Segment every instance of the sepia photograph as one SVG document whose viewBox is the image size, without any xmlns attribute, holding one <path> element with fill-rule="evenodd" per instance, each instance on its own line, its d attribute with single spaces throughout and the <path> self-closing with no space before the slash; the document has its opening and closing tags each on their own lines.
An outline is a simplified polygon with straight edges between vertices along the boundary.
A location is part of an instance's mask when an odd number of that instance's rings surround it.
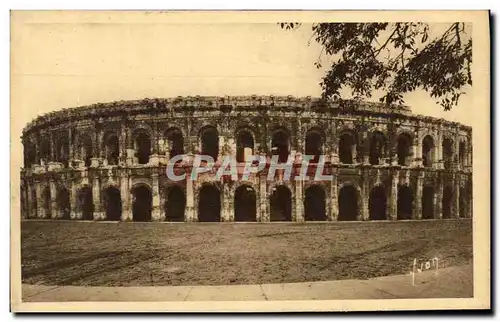
<svg viewBox="0 0 500 322">
<path fill-rule="evenodd" d="M 259 312 L 490 309 L 490 62 L 489 15 L 487 11 L 86 11 L 11 11 L 11 310 L 15 312 L 48 312 L 71 311 L 104 312 L 150 311 L 169 312 Z"/>
</svg>

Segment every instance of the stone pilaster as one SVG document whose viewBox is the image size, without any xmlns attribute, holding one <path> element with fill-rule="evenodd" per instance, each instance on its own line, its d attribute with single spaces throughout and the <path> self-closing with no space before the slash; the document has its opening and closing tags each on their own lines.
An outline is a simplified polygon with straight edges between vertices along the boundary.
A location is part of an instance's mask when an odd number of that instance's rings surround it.
<svg viewBox="0 0 500 322">
<path fill-rule="evenodd" d="M 452 208 L 453 214 L 451 215 L 455 218 L 460 218 L 460 198 L 466 198 L 466 196 L 460 196 L 460 183 L 459 176 L 455 174 L 453 179 L 454 185 L 453 193 L 452 198 Z M 470 198 L 467 200 L 471 200 Z"/>
<path fill-rule="evenodd" d="M 158 173 L 153 171 L 152 176 L 152 214 L 151 212 L 152 221 L 164 221 L 165 217 L 161 218 L 160 207 L 160 199 L 159 186 Z"/>
<path fill-rule="evenodd" d="M 390 195 L 388 217 L 387 219 L 392 220 L 396 220 L 397 218 L 397 208 L 398 194 L 399 174 L 399 170 L 393 168 L 392 173 L 390 192 Z"/>
<path fill-rule="evenodd" d="M 338 206 L 338 183 L 337 174 L 334 174 L 332 179 L 330 183 L 331 185 L 331 190 L 330 207 L 330 211 L 328 220 L 331 221 L 337 221 L 338 219 L 338 215 L 339 211 Z"/>
<path fill-rule="evenodd" d="M 443 198 L 443 192 L 444 188 L 443 183 L 443 178 L 439 176 L 438 181 L 438 182 L 436 186 L 436 190 L 434 196 L 434 218 L 437 219 L 442 219 L 442 215 L 443 209 L 442 210 Z"/>
<path fill-rule="evenodd" d="M 196 207 L 194 205 L 194 192 L 193 181 L 191 178 L 191 171 L 187 171 L 186 176 L 186 204 L 185 221 L 190 222 L 197 222 L 198 220 L 198 215 Z"/>
<path fill-rule="evenodd" d="M 37 205 L 37 217 L 40 218 L 46 218 L 46 209 L 44 208 L 44 204 L 45 200 L 43 199 L 42 190 L 43 188 L 41 183 L 39 182 L 38 181 L 35 185 L 36 193 L 36 199 L 38 200 Z"/>
<path fill-rule="evenodd" d="M 131 206 L 132 200 L 130 190 L 130 179 L 126 170 L 122 170 L 122 172 L 120 175 L 120 194 L 122 206 L 122 210 L 121 219 L 123 221 L 132 221 L 133 219 L 132 208 L 132 204 Z"/>
<path fill-rule="evenodd" d="M 92 187 L 92 192 L 94 208 L 94 212 L 93 216 L 94 220 L 102 220 L 106 219 L 106 214 L 104 210 L 103 211 L 103 206 L 101 200 L 101 192 L 100 181 L 99 179 L 96 175 L 93 180 Z"/>
<path fill-rule="evenodd" d="M 51 218 L 54 219 L 60 218 L 60 212 L 57 206 L 57 187 L 55 181 L 52 179 L 50 179 L 49 184 L 50 189 L 50 193 L 51 213 Z"/>
<path fill-rule="evenodd" d="M 263 173 L 266 171 L 263 171 L 261 175 L 259 177 L 259 183 L 260 203 L 257 209 L 257 221 L 262 222 L 269 222 L 270 220 L 270 215 L 268 210 L 268 206 L 269 200 L 267 189 L 267 176 Z"/>
<path fill-rule="evenodd" d="M 71 206 L 70 214 L 70 218 L 73 219 L 82 219 L 83 215 L 81 211 L 78 206 L 78 202 L 77 197 L 78 197 L 77 184 L 74 182 L 71 183 L 70 202 L 70 208 Z"/>
<path fill-rule="evenodd" d="M 416 190 L 414 202 L 414 207 L 415 211 L 413 211 L 413 218 L 411 219 L 422 219 L 422 206 L 423 186 L 424 173 L 423 171 L 419 171 L 417 175 Z"/>
<path fill-rule="evenodd" d="M 292 215 L 292 221 L 299 222 L 305 222 L 304 211 L 303 189 L 303 182 L 302 180 L 298 180 L 296 181 L 295 182 L 295 213 L 293 217 Z"/>
<path fill-rule="evenodd" d="M 367 178 L 367 173 L 363 173 L 363 177 L 361 183 L 361 191 L 359 205 L 360 203 L 360 212 L 361 212 L 358 216 L 357 220 L 369 221 L 369 199 L 370 189 L 369 184 Z"/>
<path fill-rule="evenodd" d="M 229 182 L 224 182 L 222 185 L 221 190 L 222 188 L 221 195 L 221 221 L 226 222 L 234 221 L 234 196 L 234 190 L 233 193 Z"/>
</svg>

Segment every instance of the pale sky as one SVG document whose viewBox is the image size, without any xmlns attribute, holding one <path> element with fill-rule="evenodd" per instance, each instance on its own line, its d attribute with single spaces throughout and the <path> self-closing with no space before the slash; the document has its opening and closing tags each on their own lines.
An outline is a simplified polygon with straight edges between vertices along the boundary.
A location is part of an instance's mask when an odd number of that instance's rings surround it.
<svg viewBox="0 0 500 322">
<path fill-rule="evenodd" d="M 14 25 L 12 33 L 12 105 L 17 108 L 11 112 L 17 116 L 11 122 L 12 141 L 18 139 L 24 126 L 39 114 L 70 107 L 119 100 L 132 100 L 150 97 L 169 97 L 193 95 L 274 95 L 319 96 L 321 92 L 319 82 L 325 71 L 316 69 L 313 64 L 320 52 L 320 47 L 312 40 L 308 43 L 312 32 L 309 24 L 294 31 L 283 31 L 276 23 L 220 23 L 216 24 L 156 23 L 74 23 L 70 21 L 63 23 L 34 23 Z M 463 96 L 459 105 L 450 112 L 445 112 L 425 92 L 419 91 L 406 95 L 406 103 L 415 113 L 439 117 L 471 125 L 471 107 L 474 101 L 472 95 Z"/>
</svg>

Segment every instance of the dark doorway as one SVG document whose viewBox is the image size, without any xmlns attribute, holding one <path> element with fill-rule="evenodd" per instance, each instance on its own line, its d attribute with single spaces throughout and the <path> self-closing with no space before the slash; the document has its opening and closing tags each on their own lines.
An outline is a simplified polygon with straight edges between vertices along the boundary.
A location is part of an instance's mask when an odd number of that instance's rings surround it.
<svg viewBox="0 0 500 322">
<path fill-rule="evenodd" d="M 122 206 L 121 199 L 120 190 L 114 187 L 108 187 L 104 192 L 103 198 L 106 215 L 106 219 L 112 221 L 120 221 L 122 213 Z"/>
<path fill-rule="evenodd" d="M 133 201 L 132 207 L 133 221 L 144 222 L 151 221 L 152 203 L 152 195 L 151 191 L 147 186 L 140 185 L 132 189 Z"/>
<path fill-rule="evenodd" d="M 184 191 L 178 186 L 173 186 L 168 189 L 167 201 L 165 207 L 166 219 L 167 221 L 176 222 L 184 222 L 185 207 L 186 201 Z"/>
<path fill-rule="evenodd" d="M 61 163 L 66 167 L 68 166 L 69 154 L 69 145 L 68 138 L 66 137 L 62 137 L 57 141 L 56 150 L 56 161 Z"/>
<path fill-rule="evenodd" d="M 384 134 L 380 132 L 374 132 L 371 137 L 370 144 L 370 149 L 369 160 L 370 164 L 374 165 L 378 165 L 382 163 L 383 158 L 385 158 L 386 154 L 387 144 L 387 140 Z"/>
<path fill-rule="evenodd" d="M 51 142 L 48 137 L 43 137 L 41 141 L 40 152 L 40 158 L 46 163 L 50 161 L 51 161 Z"/>
<path fill-rule="evenodd" d="M 398 190 L 397 209 L 397 220 L 407 220 L 412 219 L 413 205 L 413 196 L 412 189 L 407 186 L 399 186 Z"/>
<path fill-rule="evenodd" d="M 181 129 L 176 128 L 171 128 L 173 129 L 169 129 L 166 133 L 166 138 L 168 141 L 169 153 L 169 157 L 172 158 L 178 155 L 180 155 L 184 154 L 184 140 Z"/>
<path fill-rule="evenodd" d="M 309 162 L 313 163 L 317 163 L 322 152 L 322 147 L 323 143 L 322 142 L 323 140 L 321 134 L 315 131 L 312 131 L 307 134 L 305 142 L 305 154 L 314 156 L 314 158 Z"/>
<path fill-rule="evenodd" d="M 425 219 L 433 219 L 434 217 L 434 191 L 433 187 L 427 186 L 423 188 L 422 197 L 422 218 Z"/>
<path fill-rule="evenodd" d="M 466 165 L 465 147 L 465 141 L 464 143 L 463 141 L 459 143 L 459 162 L 462 167 Z"/>
<path fill-rule="evenodd" d="M 111 134 L 107 134 L 105 138 L 105 155 L 109 165 L 116 165 L 118 164 L 119 154 L 119 140 L 117 135 L 112 133 Z"/>
<path fill-rule="evenodd" d="M 234 209 L 235 213 L 235 221 L 250 222 L 256 222 L 256 195 L 255 190 L 251 187 L 246 185 L 242 185 L 236 189 L 235 194 L 235 205 Z"/>
<path fill-rule="evenodd" d="M 285 186 L 279 186 L 275 188 L 272 194 L 270 202 L 271 213 L 270 214 L 270 221 L 291 221 L 292 199 L 290 190 Z"/>
<path fill-rule="evenodd" d="M 422 142 L 422 156 L 423 166 L 426 167 L 432 167 L 433 162 L 434 158 L 434 150 L 435 144 L 434 146 L 434 141 L 431 136 L 427 135 L 428 136 L 425 136 Z"/>
<path fill-rule="evenodd" d="M 212 157 L 216 162 L 218 157 L 219 151 L 219 138 L 218 133 L 216 128 L 212 127 L 207 127 L 201 131 L 201 145 L 202 155 L 207 155 Z"/>
<path fill-rule="evenodd" d="M 409 166 L 411 160 L 410 160 L 412 144 L 412 138 L 407 134 L 401 134 L 398 136 L 397 145 L 397 150 L 398 164 L 401 166 Z"/>
<path fill-rule="evenodd" d="M 355 145 L 355 141 L 353 135 L 352 135 L 348 133 L 345 133 L 340 136 L 339 141 L 339 159 L 340 163 L 347 164 L 353 164 L 354 160 L 353 156 L 353 152 Z"/>
<path fill-rule="evenodd" d="M 387 220 L 387 199 L 385 191 L 382 186 L 377 186 L 372 189 L 370 194 L 369 203 L 369 212 L 370 220 Z"/>
<path fill-rule="evenodd" d="M 56 203 L 57 201 L 57 207 L 59 211 L 60 217 L 62 219 L 70 219 L 70 213 L 71 209 L 70 204 L 70 196 L 69 191 L 65 188 L 60 188 L 58 192 L 57 198 Z"/>
<path fill-rule="evenodd" d="M 451 139 L 447 138 L 443 140 L 442 144 L 443 154 L 444 168 L 447 169 L 451 169 L 453 161 L 453 142 Z"/>
<path fill-rule="evenodd" d="M 279 130 L 273 133 L 272 140 L 271 148 L 273 156 L 274 155 L 278 155 L 278 162 L 282 163 L 286 163 L 288 159 L 289 153 L 289 136 L 286 131 L 282 130 Z"/>
<path fill-rule="evenodd" d="M 326 199 L 324 189 L 317 185 L 313 185 L 306 189 L 305 194 L 304 207 L 305 221 L 327 221 L 325 202 Z"/>
<path fill-rule="evenodd" d="M 220 196 L 220 192 L 218 188 L 212 185 L 204 185 L 201 189 L 199 193 L 198 216 L 199 222 L 221 222 L 221 217 L 220 213 L 221 211 Z"/>
<path fill-rule="evenodd" d="M 351 186 L 345 186 L 340 189 L 338 198 L 339 208 L 338 221 L 353 221 L 357 220 L 358 212 L 358 195 L 355 187 Z"/>
<path fill-rule="evenodd" d="M 138 163 L 141 164 L 146 164 L 149 162 L 149 158 L 151 153 L 151 142 L 150 138 L 148 134 L 142 131 L 141 131 L 136 134 L 135 141 L 135 145 L 137 155 Z"/>
<path fill-rule="evenodd" d="M 471 197 L 467 188 L 462 187 L 459 191 L 460 192 L 459 197 L 459 218 L 465 218 L 469 216 L 468 212 L 469 212 L 470 203 Z"/>
<path fill-rule="evenodd" d="M 448 186 L 443 189 L 442 209 L 442 217 L 443 219 L 447 219 L 451 218 L 452 210 L 451 212 L 452 198 L 453 192 L 451 187 Z"/>
<path fill-rule="evenodd" d="M 89 187 L 85 187 L 80 190 L 78 197 L 78 202 L 79 210 L 82 214 L 82 219 L 85 220 L 93 220 L 93 214 L 94 210 L 93 199 L 92 189 Z"/>
<path fill-rule="evenodd" d="M 237 141 L 237 162 L 245 162 L 245 156 L 247 155 L 251 155 L 253 154 L 254 146 L 254 139 L 252 135 L 252 134 L 247 131 L 243 131 L 238 134 Z M 246 154 L 244 153 L 248 151 Z"/>
<path fill-rule="evenodd" d="M 43 203 L 43 207 L 45 214 L 45 218 L 51 218 L 52 212 L 51 193 L 49 187 L 47 187 L 43 190 L 42 197 Z"/>
<path fill-rule="evenodd" d="M 91 165 L 91 160 L 93 156 L 92 139 L 88 136 L 86 135 L 82 137 L 81 138 L 79 150 L 81 159 L 85 162 L 85 166 L 88 167 Z"/>
</svg>

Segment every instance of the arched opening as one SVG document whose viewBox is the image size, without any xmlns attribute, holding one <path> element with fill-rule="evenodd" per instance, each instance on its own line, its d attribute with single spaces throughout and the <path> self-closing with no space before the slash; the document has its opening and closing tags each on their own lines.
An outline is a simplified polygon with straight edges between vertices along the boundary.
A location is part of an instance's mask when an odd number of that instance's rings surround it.
<svg viewBox="0 0 500 322">
<path fill-rule="evenodd" d="M 70 213 L 71 209 L 70 204 L 70 196 L 69 191 L 65 188 L 63 187 L 59 189 L 56 200 L 57 206 L 60 216 L 61 219 L 70 219 Z"/>
<path fill-rule="evenodd" d="M 433 219 L 434 217 L 434 191 L 433 187 L 429 186 L 427 186 L 423 188 L 422 197 L 422 218 L 425 219 Z"/>
<path fill-rule="evenodd" d="M 106 219 L 112 221 L 120 221 L 122 213 L 122 206 L 121 199 L 120 190 L 114 187 L 109 187 L 104 191 L 103 198 L 104 203 L 104 207 L 106 214 Z"/>
<path fill-rule="evenodd" d="M 305 143 L 305 154 L 314 156 L 314 158 L 309 162 L 313 163 L 317 163 L 319 160 L 320 155 L 322 154 L 323 146 L 323 138 L 321 134 L 317 131 L 309 131 L 306 136 Z"/>
<path fill-rule="evenodd" d="M 353 164 L 354 162 L 354 154 L 356 146 L 354 135 L 350 133 L 345 133 L 339 136 L 339 159 L 340 163 L 347 164 Z"/>
<path fill-rule="evenodd" d="M 201 132 L 201 154 L 211 156 L 216 162 L 218 157 L 219 151 L 219 137 L 218 132 L 216 128 L 210 126 L 205 128 Z"/>
<path fill-rule="evenodd" d="M 355 187 L 348 185 L 350 186 L 345 186 L 341 188 L 339 192 L 338 203 L 339 212 L 338 217 L 338 221 L 353 221 L 357 220 L 358 214 L 358 195 Z"/>
<path fill-rule="evenodd" d="M 271 146 L 272 155 L 278 155 L 278 162 L 282 163 L 286 163 L 288 159 L 289 153 L 290 138 L 287 131 L 283 130 L 278 130 L 273 133 L 272 139 Z"/>
<path fill-rule="evenodd" d="M 51 142 L 48 137 L 43 137 L 40 144 L 40 158 L 46 163 L 50 161 L 51 161 Z"/>
<path fill-rule="evenodd" d="M 221 209 L 220 198 L 220 192 L 218 188 L 213 185 L 204 185 L 200 190 L 199 195 L 198 214 L 198 218 L 200 222 L 220 222 L 221 218 L 220 213 Z"/>
<path fill-rule="evenodd" d="M 412 154 L 411 150 L 413 142 L 412 143 L 412 138 L 407 134 L 402 134 L 398 135 L 397 146 L 397 150 L 398 164 L 401 166 L 409 166 L 411 161 L 411 154 Z"/>
<path fill-rule="evenodd" d="M 307 188 L 305 192 L 304 209 L 305 221 L 327 221 L 326 208 L 325 204 L 326 198 L 324 189 L 318 185 L 314 185 Z"/>
<path fill-rule="evenodd" d="M 85 136 L 80 137 L 78 149 L 79 151 L 79 158 L 85 162 L 85 166 L 88 167 L 91 165 L 91 160 L 93 156 L 93 152 L 92 141 L 91 137 L 87 135 L 83 135 Z"/>
<path fill-rule="evenodd" d="M 42 193 L 42 197 L 44 214 L 44 218 L 51 218 L 52 214 L 51 191 L 50 193 L 50 187 L 46 187 L 43 191 Z"/>
<path fill-rule="evenodd" d="M 167 197 L 167 201 L 165 205 L 165 212 L 167 221 L 176 222 L 184 222 L 185 208 L 186 201 L 184 191 L 178 186 L 171 186 L 168 190 Z"/>
<path fill-rule="evenodd" d="M 149 158 L 151 153 L 151 140 L 149 135 L 146 131 L 142 130 L 135 132 L 134 148 L 136 152 L 136 155 L 138 164 L 146 164 L 149 162 Z"/>
<path fill-rule="evenodd" d="M 247 131 L 242 131 L 238 133 L 237 140 L 237 162 L 245 162 L 248 157 L 252 155 L 253 155 L 254 145 L 254 139 L 251 133 Z"/>
<path fill-rule="evenodd" d="M 443 155 L 444 168 L 447 169 L 451 169 L 453 160 L 453 142 L 450 138 L 445 138 L 442 143 Z"/>
<path fill-rule="evenodd" d="M 433 138 L 431 136 L 427 135 L 428 136 L 425 136 L 422 142 L 422 158 L 423 166 L 426 167 L 432 167 L 432 166 L 434 159 L 434 151 L 435 147 Z"/>
<path fill-rule="evenodd" d="M 108 133 L 105 135 L 104 142 L 104 149 L 106 160 L 107 158 L 108 165 L 116 165 L 118 164 L 119 154 L 119 139 L 117 135 L 113 133 Z"/>
<path fill-rule="evenodd" d="M 292 221 L 291 215 L 292 209 L 292 198 L 291 193 L 288 187 L 284 186 L 278 186 L 273 189 L 270 201 L 270 221 Z"/>
<path fill-rule="evenodd" d="M 94 209 L 93 198 L 92 189 L 87 186 L 82 188 L 79 192 L 77 202 L 78 200 L 78 208 L 79 212 L 81 212 L 83 221 L 84 220 L 93 220 L 93 215 Z"/>
<path fill-rule="evenodd" d="M 150 189 L 146 186 L 142 185 L 138 185 L 132 189 L 133 202 L 132 203 L 132 209 L 133 221 L 144 222 L 151 221 L 152 203 L 152 193 Z"/>
<path fill-rule="evenodd" d="M 370 141 L 370 149 L 369 160 L 370 164 L 375 165 L 383 164 L 383 160 L 386 156 L 387 148 L 387 137 L 382 133 L 377 131 L 372 133 Z"/>
<path fill-rule="evenodd" d="M 471 197 L 468 190 L 464 187 L 459 188 L 459 218 L 466 218 L 470 215 L 468 214 L 470 205 Z"/>
<path fill-rule="evenodd" d="M 408 186 L 400 185 L 398 189 L 397 210 L 397 220 L 407 220 L 412 219 L 413 207 L 413 196 L 412 189 Z"/>
<path fill-rule="evenodd" d="M 387 199 L 385 191 L 383 187 L 379 185 L 374 187 L 371 191 L 369 199 L 369 212 L 370 220 L 387 220 Z"/>
<path fill-rule="evenodd" d="M 57 141 L 56 150 L 56 161 L 61 163 L 66 167 L 68 166 L 69 156 L 69 142 L 67 137 L 62 137 Z"/>
<path fill-rule="evenodd" d="M 242 185 L 237 188 L 235 192 L 234 202 L 235 204 L 234 210 L 235 214 L 235 221 L 250 222 L 256 222 L 256 195 L 255 190 L 251 187 L 247 185 Z"/>
<path fill-rule="evenodd" d="M 465 147 L 465 142 L 463 141 L 462 140 L 459 144 L 459 162 L 462 167 L 466 166 L 466 162 Z"/>
<path fill-rule="evenodd" d="M 168 142 L 169 153 L 169 157 L 172 158 L 178 155 L 180 155 L 184 154 L 184 140 L 183 135 L 181 130 L 177 128 L 170 128 L 165 134 L 165 136 Z"/>
<path fill-rule="evenodd" d="M 451 187 L 448 186 L 443 189 L 442 208 L 442 218 L 444 219 L 448 219 L 452 217 L 452 199 L 453 191 Z"/>
<path fill-rule="evenodd" d="M 24 167 L 27 168 L 31 167 L 32 165 L 36 163 L 36 149 L 34 144 L 30 142 L 24 142 Z"/>
</svg>

